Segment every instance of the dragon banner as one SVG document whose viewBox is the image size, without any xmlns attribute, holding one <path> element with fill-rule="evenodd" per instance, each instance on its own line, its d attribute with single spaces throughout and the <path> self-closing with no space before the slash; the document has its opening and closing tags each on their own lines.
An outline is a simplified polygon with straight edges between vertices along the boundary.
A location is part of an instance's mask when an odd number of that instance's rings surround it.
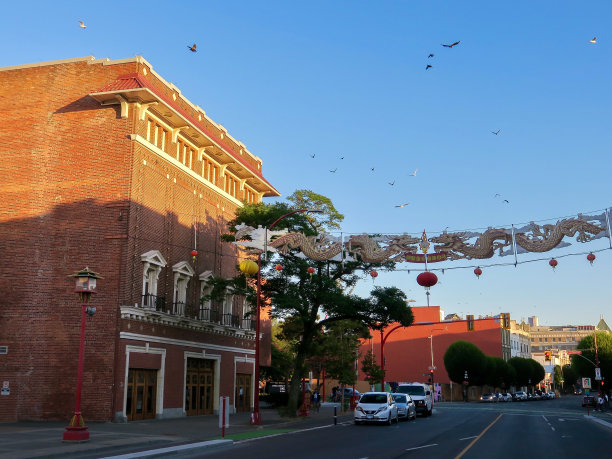
<svg viewBox="0 0 612 459">
<path fill-rule="evenodd" d="M 500 256 L 513 255 L 529 252 L 547 252 L 553 249 L 571 245 L 567 238 L 582 243 L 605 237 L 610 238 L 609 212 L 607 208 L 603 213 L 596 215 L 588 215 L 578 214 L 578 217 L 559 220 L 554 224 L 537 224 L 533 222 L 521 228 L 489 228 L 483 232 L 443 232 L 428 239 L 433 248 L 433 253 L 428 256 L 444 254 L 444 259 L 451 260 L 470 259 L 487 259 L 493 257 L 496 253 Z M 423 237 L 416 237 L 405 233 L 400 235 L 382 235 L 370 236 L 366 234 L 343 236 L 336 236 L 326 233 L 315 236 L 306 236 L 301 233 L 282 231 L 270 231 L 263 227 L 255 228 L 241 224 L 236 234 L 236 244 L 259 251 L 275 251 L 282 254 L 286 254 L 293 249 L 307 258 L 317 261 L 333 260 L 337 261 L 358 259 L 366 263 L 403 262 L 423 262 L 416 252 L 423 246 Z"/>
</svg>

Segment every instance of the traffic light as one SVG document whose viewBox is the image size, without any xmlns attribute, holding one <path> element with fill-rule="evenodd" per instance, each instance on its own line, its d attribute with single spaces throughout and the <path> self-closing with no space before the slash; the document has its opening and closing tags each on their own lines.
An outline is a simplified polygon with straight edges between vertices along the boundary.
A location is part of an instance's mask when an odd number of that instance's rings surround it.
<svg viewBox="0 0 612 459">
<path fill-rule="evenodd" d="M 467 330 L 469 331 L 473 331 L 474 329 L 474 315 L 466 315 L 467 319 Z"/>
<path fill-rule="evenodd" d="M 430 369 L 429 379 L 429 383 L 432 384 L 433 384 L 434 380 L 434 370 L 432 369 Z"/>
<path fill-rule="evenodd" d="M 546 350 L 544 354 L 545 356 L 545 361 L 550 361 L 551 359 L 551 351 L 547 350 L 547 352 Z"/>
</svg>

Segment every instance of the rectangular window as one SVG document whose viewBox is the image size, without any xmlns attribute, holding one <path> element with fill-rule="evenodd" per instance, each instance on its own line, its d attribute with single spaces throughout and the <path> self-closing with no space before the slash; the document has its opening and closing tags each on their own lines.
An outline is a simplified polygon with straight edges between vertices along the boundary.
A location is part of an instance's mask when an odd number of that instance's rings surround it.
<svg viewBox="0 0 612 459">
<path fill-rule="evenodd" d="M 148 119 L 147 120 L 147 131 L 146 135 L 147 141 L 151 142 L 151 139 L 153 127 L 153 122 L 150 118 Z"/>
</svg>

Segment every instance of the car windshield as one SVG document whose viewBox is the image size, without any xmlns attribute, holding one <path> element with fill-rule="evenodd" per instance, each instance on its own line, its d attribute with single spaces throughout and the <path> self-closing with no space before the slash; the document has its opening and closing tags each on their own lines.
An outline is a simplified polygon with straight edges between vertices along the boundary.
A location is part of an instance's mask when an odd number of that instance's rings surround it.
<svg viewBox="0 0 612 459">
<path fill-rule="evenodd" d="M 394 394 L 393 397 L 394 401 L 400 403 L 407 403 L 407 400 L 405 395 L 401 394 Z"/>
<path fill-rule="evenodd" d="M 423 396 L 425 395 L 425 391 L 423 387 L 421 386 L 399 386 L 398 391 L 399 392 L 411 395 Z"/>
<path fill-rule="evenodd" d="M 380 404 L 388 402 L 387 401 L 387 396 L 384 394 L 366 394 L 361 397 L 360 402 L 361 403 L 376 403 Z"/>
</svg>

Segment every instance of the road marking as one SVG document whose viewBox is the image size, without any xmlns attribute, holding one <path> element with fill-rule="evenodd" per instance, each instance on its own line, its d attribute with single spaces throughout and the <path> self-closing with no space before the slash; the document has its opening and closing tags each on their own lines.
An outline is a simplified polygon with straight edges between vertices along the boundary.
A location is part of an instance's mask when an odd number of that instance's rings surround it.
<svg viewBox="0 0 612 459">
<path fill-rule="evenodd" d="M 406 451 L 410 451 L 415 450 L 426 448 L 434 446 L 436 446 L 439 444 L 429 444 L 431 445 L 426 445 L 418 447 L 417 447 L 406 449 Z"/>
<path fill-rule="evenodd" d="M 470 439 L 478 437 L 476 436 L 469 436 L 471 437 L 467 437 L 459 439 L 459 441 L 467 440 Z"/>
<path fill-rule="evenodd" d="M 543 415 L 542 416 L 542 417 L 546 422 L 550 424 L 547 418 Z"/>
<path fill-rule="evenodd" d="M 503 413 L 500 413 L 496 419 L 492 422 L 475 438 L 463 449 L 460 454 L 454 458 L 456 459 L 460 459 L 489 429 L 503 416 Z"/>
</svg>

